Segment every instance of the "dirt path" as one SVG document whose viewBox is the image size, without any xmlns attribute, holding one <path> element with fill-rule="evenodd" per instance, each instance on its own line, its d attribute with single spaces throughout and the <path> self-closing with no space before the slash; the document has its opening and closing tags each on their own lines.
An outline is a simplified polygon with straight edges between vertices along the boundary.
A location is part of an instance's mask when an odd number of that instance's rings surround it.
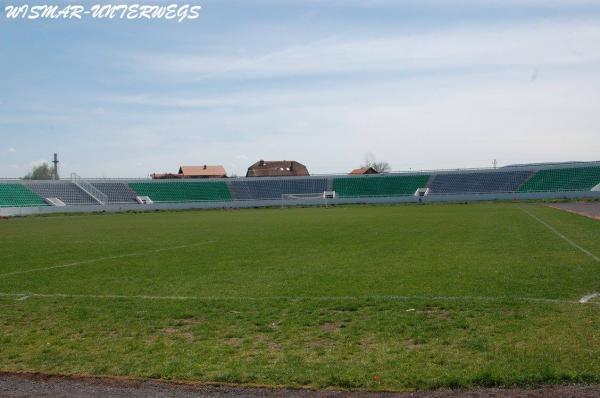
<svg viewBox="0 0 600 398">
<path fill-rule="evenodd" d="M 262 388 L 227 386 L 212 386 L 183 384 L 145 380 L 136 380 L 105 378 L 51 376 L 44 375 L 0 373 L 0 397 L 14 398 L 35 397 L 69 398 L 82 397 L 90 398 L 109 397 L 114 398 L 177 398 L 200 397 L 222 398 L 230 397 L 265 398 L 275 397 L 280 398 L 288 397 L 297 398 L 317 397 L 322 398 L 356 398 L 361 397 L 418 398 L 456 398 L 460 397 L 473 398 L 504 397 L 551 398 L 567 397 L 596 398 L 600 396 L 600 385 L 592 386 L 552 386 L 533 389 L 523 389 L 519 388 L 503 389 L 492 388 L 467 390 L 442 390 L 408 393 L 378 393 L 331 391 L 323 390 L 317 391 L 275 388 Z"/>
<path fill-rule="evenodd" d="M 600 220 L 600 202 L 571 202 L 569 203 L 558 203 L 548 204 L 547 206 L 558 209 L 574 213 L 599 220 Z"/>
</svg>

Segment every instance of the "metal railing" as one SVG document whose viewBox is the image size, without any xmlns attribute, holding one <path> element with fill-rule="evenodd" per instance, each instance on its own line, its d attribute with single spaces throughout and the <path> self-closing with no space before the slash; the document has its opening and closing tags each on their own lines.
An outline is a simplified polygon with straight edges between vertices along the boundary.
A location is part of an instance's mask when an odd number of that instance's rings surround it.
<svg viewBox="0 0 600 398">
<path fill-rule="evenodd" d="M 85 180 L 75 173 L 71 173 L 71 182 L 73 183 L 99 203 L 104 206 L 108 201 L 107 195 L 102 192 L 92 185 L 92 184 Z"/>
<path fill-rule="evenodd" d="M 526 171 L 536 171 L 550 169 L 557 169 L 587 167 L 600 167 L 600 160 L 592 161 L 555 162 L 543 163 L 519 164 L 500 166 L 495 168 L 491 167 L 467 168 L 468 167 L 452 168 L 422 169 L 396 170 L 380 174 L 370 175 L 349 175 L 346 173 L 314 173 L 309 176 L 267 177 L 256 177 L 234 176 L 226 178 L 187 178 L 177 179 L 177 181 L 192 182 L 212 182 L 222 180 L 226 181 L 251 179 L 258 180 L 290 178 L 297 179 L 308 178 L 363 177 L 377 177 L 393 175 L 430 174 L 441 174 L 471 172 L 498 172 L 517 171 L 521 170 Z M 168 179 L 163 180 L 157 179 L 153 179 L 149 176 L 141 177 L 85 177 L 85 180 L 100 181 L 157 181 L 155 182 L 175 181 Z M 0 178 L 2 182 L 11 181 L 28 181 L 21 178 Z"/>
</svg>

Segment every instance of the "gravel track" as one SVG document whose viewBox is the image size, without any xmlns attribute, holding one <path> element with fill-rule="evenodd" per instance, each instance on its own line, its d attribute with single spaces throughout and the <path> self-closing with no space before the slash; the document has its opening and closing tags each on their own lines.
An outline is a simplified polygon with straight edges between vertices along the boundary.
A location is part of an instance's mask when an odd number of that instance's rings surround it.
<svg viewBox="0 0 600 398">
<path fill-rule="evenodd" d="M 329 398 L 387 397 L 392 398 L 489 398 L 494 397 L 561 398 L 565 397 L 590 398 L 600 397 L 600 385 L 588 386 L 576 385 L 539 387 L 534 389 L 512 388 L 505 389 L 493 388 L 480 388 L 469 390 L 441 390 L 406 393 L 383 393 L 359 391 L 308 390 L 298 389 L 250 387 L 224 385 L 208 385 L 176 383 L 161 381 L 112 378 L 50 376 L 41 374 L 9 373 L 0 373 L 0 397 L 15 398 L 35 397 L 70 398 L 80 397 L 93 398 L 105 397 L 124 398 L 179 398 L 202 397 L 219 398 L 232 397 L 265 398 L 277 397 L 304 398 L 312 397 Z"/>
<path fill-rule="evenodd" d="M 554 208 L 567 211 L 595 219 L 600 220 L 600 202 L 571 202 L 569 203 L 558 203 L 550 204 L 547 206 Z"/>
</svg>

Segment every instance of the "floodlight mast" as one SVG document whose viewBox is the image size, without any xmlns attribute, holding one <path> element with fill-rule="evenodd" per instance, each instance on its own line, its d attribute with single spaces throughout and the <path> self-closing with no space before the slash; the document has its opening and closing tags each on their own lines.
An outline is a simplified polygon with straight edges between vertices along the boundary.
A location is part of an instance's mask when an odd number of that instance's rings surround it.
<svg viewBox="0 0 600 398">
<path fill-rule="evenodd" d="M 59 179 L 58 170 L 58 164 L 59 162 L 57 153 L 54 153 L 53 162 L 52 160 L 53 166 L 53 172 L 52 179 L 57 180 Z"/>
</svg>

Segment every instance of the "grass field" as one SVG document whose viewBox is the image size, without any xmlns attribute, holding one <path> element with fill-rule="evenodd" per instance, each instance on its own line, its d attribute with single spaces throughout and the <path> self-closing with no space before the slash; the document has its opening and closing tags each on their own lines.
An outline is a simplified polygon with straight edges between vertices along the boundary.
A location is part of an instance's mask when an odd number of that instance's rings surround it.
<svg viewBox="0 0 600 398">
<path fill-rule="evenodd" d="M 600 289 L 600 222 L 537 204 L 500 204 L 376 206 L 176 212 L 35 217 L 0 220 L 0 370 L 74 374 L 134 376 L 199 381 L 318 387 L 326 386 L 397 390 L 421 388 L 579 382 L 600 383 L 600 300 L 577 304 L 579 298 Z"/>
</svg>

